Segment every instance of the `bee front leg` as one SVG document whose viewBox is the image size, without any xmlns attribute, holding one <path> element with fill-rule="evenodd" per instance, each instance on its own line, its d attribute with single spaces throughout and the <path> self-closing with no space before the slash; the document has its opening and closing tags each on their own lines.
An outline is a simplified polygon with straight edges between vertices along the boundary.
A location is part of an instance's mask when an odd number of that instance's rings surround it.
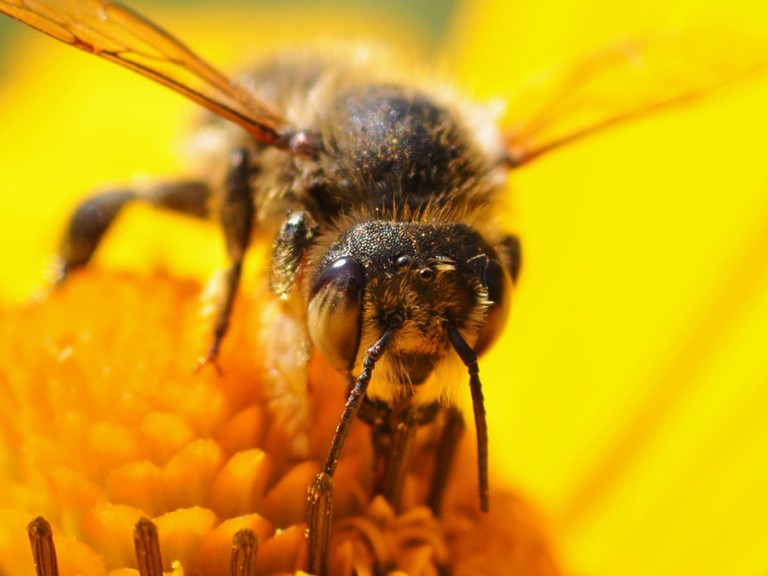
<svg viewBox="0 0 768 576">
<path fill-rule="evenodd" d="M 204 218 L 208 216 L 208 204 L 210 193 L 209 185 L 202 181 L 191 180 L 156 184 L 145 190 L 131 189 L 114 190 L 95 195 L 82 202 L 75 210 L 70 218 L 58 255 L 57 285 L 63 283 L 72 272 L 88 264 L 92 258 L 104 235 L 125 206 L 134 201 L 140 202 L 197 217 Z"/>
<path fill-rule="evenodd" d="M 309 446 L 309 431 L 308 420 L 309 412 L 307 367 L 311 357 L 311 346 L 303 313 L 298 309 L 303 305 L 301 296 L 296 289 L 301 268 L 307 250 L 313 243 L 317 228 L 309 213 L 302 211 L 294 211 L 289 214 L 276 237 L 270 262 L 269 279 L 270 290 L 278 297 L 266 299 L 260 307 L 260 332 L 259 345 L 265 364 L 264 388 L 275 427 L 286 434 L 284 456 L 290 459 L 307 458 Z"/>
<path fill-rule="evenodd" d="M 414 409 L 407 404 L 394 408 L 385 403 L 364 399 L 358 414 L 360 419 L 370 425 L 372 442 L 374 450 L 374 490 L 376 494 L 382 494 L 396 512 L 401 512 L 402 495 L 414 445 L 417 428 L 433 418 L 437 405 L 431 405 L 429 410 Z"/>
<path fill-rule="evenodd" d="M 440 437 L 435 452 L 435 461 L 428 503 L 435 516 L 440 516 L 442 512 L 446 486 L 451 473 L 460 442 L 464 434 L 466 427 L 462 413 L 455 408 L 448 408 L 445 412 L 443 425 L 440 433 Z"/>
<path fill-rule="evenodd" d="M 392 432 L 389 451 L 386 455 L 386 470 L 381 489 L 382 493 L 397 513 L 402 512 L 402 496 L 406 478 L 408 474 L 408 468 L 411 463 L 411 455 L 413 451 L 418 425 L 414 420 L 413 415 L 409 412 L 397 423 Z"/>
<path fill-rule="evenodd" d="M 290 213 L 288 218 L 282 226 L 274 244 L 270 268 L 269 284 L 272 292 L 284 300 L 290 297 L 296 285 L 299 269 L 307 249 L 311 246 L 318 232 L 318 228 L 308 211 L 295 211 Z"/>
<path fill-rule="evenodd" d="M 255 212 L 250 181 L 251 169 L 247 149 L 241 148 L 232 153 L 223 197 L 219 206 L 218 215 L 219 221 L 224 233 L 227 251 L 231 264 L 225 271 L 221 291 L 221 297 L 218 303 L 212 342 L 205 357 L 198 363 L 198 369 L 208 363 L 216 363 L 221 343 L 228 329 L 234 300 L 241 277 L 243 260 L 250 241 Z"/>
</svg>

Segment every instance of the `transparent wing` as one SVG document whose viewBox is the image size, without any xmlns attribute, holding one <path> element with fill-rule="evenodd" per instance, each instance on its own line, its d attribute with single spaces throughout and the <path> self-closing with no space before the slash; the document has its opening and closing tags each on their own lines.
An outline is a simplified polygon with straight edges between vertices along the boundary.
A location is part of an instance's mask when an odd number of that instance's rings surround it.
<svg viewBox="0 0 768 576">
<path fill-rule="evenodd" d="M 173 89 L 221 116 L 239 125 L 260 141 L 269 144 L 279 144 L 281 131 L 288 127 L 283 118 L 264 103 L 257 100 L 246 89 L 230 80 L 205 62 L 178 40 L 154 24 L 128 8 L 108 0 L 0 0 L 0 11 L 63 42 L 124 66 Z"/>
<path fill-rule="evenodd" d="M 664 108 L 690 103 L 722 87 L 768 70 L 768 43 L 730 36 L 708 30 L 688 30 L 623 43 L 592 55 L 566 71 L 562 69 L 554 70 L 533 80 L 508 106 L 506 129 L 510 165 L 520 166 L 552 150 L 621 122 L 634 119 Z"/>
</svg>

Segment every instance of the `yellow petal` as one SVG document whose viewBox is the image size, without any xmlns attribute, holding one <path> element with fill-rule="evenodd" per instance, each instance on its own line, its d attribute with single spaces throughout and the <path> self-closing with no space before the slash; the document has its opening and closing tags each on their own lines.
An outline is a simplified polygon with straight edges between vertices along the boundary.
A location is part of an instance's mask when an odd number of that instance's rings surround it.
<svg viewBox="0 0 768 576">
<path fill-rule="evenodd" d="M 759 455 L 768 449 L 764 421 L 766 363 L 759 359 L 768 328 L 768 279 L 764 273 L 768 211 L 762 141 L 768 127 L 768 81 L 762 78 L 730 87 L 695 106 L 676 109 L 611 130 L 547 156 L 511 177 L 512 197 L 523 238 L 524 269 L 507 336 L 485 364 L 503 376 L 501 390 L 488 386 L 491 438 L 504 438 L 508 474 L 544 506 L 571 567 L 581 574 L 755 574 L 768 568 L 764 526 L 766 470 Z M 485 96 L 512 93 L 526 77 L 621 39 L 693 26 L 766 45 L 764 3 L 654 1 L 626 5 L 598 0 L 578 4 L 555 1 L 525 3 L 465 2 L 456 29 L 453 55 L 465 78 Z M 729 43 L 714 42 L 706 49 L 740 60 L 764 59 L 768 50 L 740 53 Z M 633 85 L 624 86 L 631 98 Z"/>
</svg>

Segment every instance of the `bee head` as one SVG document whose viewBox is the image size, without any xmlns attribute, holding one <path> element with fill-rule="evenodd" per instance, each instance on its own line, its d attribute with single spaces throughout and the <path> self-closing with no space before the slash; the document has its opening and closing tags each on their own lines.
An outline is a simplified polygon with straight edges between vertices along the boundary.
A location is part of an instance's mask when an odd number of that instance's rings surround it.
<svg viewBox="0 0 768 576">
<path fill-rule="evenodd" d="M 367 349 L 387 331 L 393 332 L 383 359 L 390 379 L 397 384 L 421 384 L 450 352 L 449 330 L 455 330 L 479 355 L 488 348 L 500 333 L 506 320 L 511 287 L 511 277 L 496 251 L 472 227 L 456 223 L 429 223 L 370 221 L 355 226 L 340 235 L 317 266 L 308 291 L 308 327 L 311 339 L 325 359 L 341 370 L 354 370 L 361 366 Z"/>
</svg>

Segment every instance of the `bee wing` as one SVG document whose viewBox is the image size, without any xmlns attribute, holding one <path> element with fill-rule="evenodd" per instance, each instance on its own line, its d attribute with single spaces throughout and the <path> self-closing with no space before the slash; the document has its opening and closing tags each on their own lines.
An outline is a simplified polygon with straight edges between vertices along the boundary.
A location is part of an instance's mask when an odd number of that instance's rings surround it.
<svg viewBox="0 0 768 576">
<path fill-rule="evenodd" d="M 592 55 L 567 71 L 555 70 L 535 79 L 509 106 L 506 117 L 517 121 L 507 128 L 508 159 L 512 167 L 520 166 L 550 151 L 619 123 L 641 117 L 664 108 L 690 103 L 718 89 L 766 70 L 768 66 L 768 47 L 765 43 L 751 42 L 743 38 L 726 37 L 702 30 L 685 31 L 625 42 Z"/>
<path fill-rule="evenodd" d="M 105 0 L 0 0 L 0 11 L 65 43 L 124 66 L 158 82 L 193 100 L 215 113 L 239 125 L 264 144 L 279 144 L 281 131 L 287 127 L 284 119 L 240 85 L 231 81 L 196 55 L 181 42 L 142 16 L 119 4 Z"/>
</svg>

